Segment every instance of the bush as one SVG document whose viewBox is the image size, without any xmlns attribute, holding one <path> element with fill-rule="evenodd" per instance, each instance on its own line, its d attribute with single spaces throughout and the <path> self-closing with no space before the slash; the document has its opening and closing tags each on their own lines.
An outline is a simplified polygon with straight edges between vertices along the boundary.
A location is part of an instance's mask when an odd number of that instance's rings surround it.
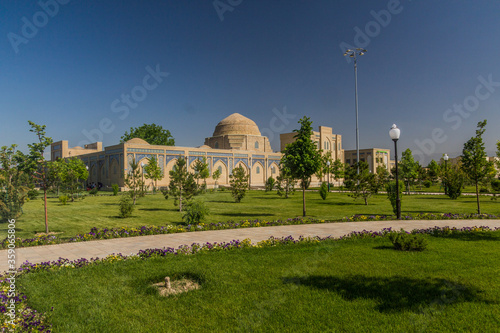
<svg viewBox="0 0 500 333">
<path fill-rule="evenodd" d="M 65 195 L 61 195 L 63 196 L 59 196 L 59 200 L 61 204 L 66 205 L 67 203 L 67 199 L 68 201 L 69 197 Z"/>
<path fill-rule="evenodd" d="M 29 190 L 27 194 L 29 199 L 31 200 L 36 199 L 36 198 L 39 194 L 38 190 L 34 189 L 30 189 L 32 190 Z"/>
<path fill-rule="evenodd" d="M 268 192 L 273 190 L 275 185 L 275 179 L 273 177 L 269 177 L 266 182 L 265 187 L 265 191 Z"/>
<path fill-rule="evenodd" d="M 203 201 L 195 200 L 188 203 L 185 208 L 183 216 L 182 215 L 183 220 L 190 224 L 198 224 L 203 221 L 205 217 L 209 215 L 209 209 Z"/>
<path fill-rule="evenodd" d="M 388 183 L 386 187 L 387 195 L 391 203 L 393 210 L 394 214 L 397 214 L 397 198 L 396 185 L 396 181 L 392 181 Z M 401 180 L 399 183 L 399 194 L 400 202 L 402 199 L 402 195 L 404 188 L 403 182 Z"/>
<path fill-rule="evenodd" d="M 119 191 L 119 185 L 117 184 L 112 184 L 113 196 L 117 196 L 117 195 Z"/>
<path fill-rule="evenodd" d="M 129 217 L 131 216 L 134 209 L 134 206 L 131 197 L 128 195 L 122 195 L 119 204 L 119 217 L 124 218 Z"/>
<path fill-rule="evenodd" d="M 92 195 L 97 195 L 99 190 L 97 189 L 99 188 L 95 187 L 89 191 L 89 194 Z"/>
<path fill-rule="evenodd" d="M 493 179 L 491 182 L 491 187 L 494 192 L 500 192 L 500 180 L 498 179 Z"/>
<path fill-rule="evenodd" d="M 427 241 L 422 235 L 418 234 L 409 234 L 402 230 L 399 232 L 392 232 L 387 235 L 393 244 L 396 250 L 407 251 L 422 251 L 426 249 L 427 245 Z"/>
<path fill-rule="evenodd" d="M 323 182 L 320 187 L 319 192 L 320 195 L 323 200 L 327 200 L 326 199 L 328 195 L 328 184 L 325 182 Z"/>
<path fill-rule="evenodd" d="M 429 180 L 425 180 L 423 183 L 424 187 L 429 188 L 431 187 L 432 183 L 433 182 Z"/>
<path fill-rule="evenodd" d="M 483 187 L 479 189 L 479 192 L 482 193 L 488 193 L 488 188 Z"/>
</svg>

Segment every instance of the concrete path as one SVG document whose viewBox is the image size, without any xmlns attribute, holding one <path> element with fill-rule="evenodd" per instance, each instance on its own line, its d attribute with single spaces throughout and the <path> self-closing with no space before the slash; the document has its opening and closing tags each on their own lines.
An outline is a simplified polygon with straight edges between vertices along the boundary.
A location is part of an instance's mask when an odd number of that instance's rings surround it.
<svg viewBox="0 0 500 333">
<path fill-rule="evenodd" d="M 277 237 L 292 236 L 296 238 L 303 236 L 340 237 L 354 231 L 377 231 L 391 227 L 395 230 L 403 229 L 409 231 L 437 226 L 442 227 L 447 226 L 460 228 L 470 226 L 487 226 L 491 228 L 500 227 L 500 220 L 415 220 L 411 221 L 386 221 L 331 223 L 265 227 L 179 233 L 99 240 L 83 242 L 20 248 L 16 249 L 16 268 L 27 260 L 33 263 L 56 260 L 60 257 L 67 258 L 71 260 L 82 258 L 88 259 L 97 257 L 101 258 L 113 253 L 121 253 L 125 255 L 135 254 L 140 250 L 150 248 L 177 247 L 181 245 L 190 245 L 194 243 L 217 242 L 228 242 L 232 240 L 242 240 L 248 238 L 254 243 L 267 239 L 272 236 Z M 0 250 L 0 272 L 8 271 L 7 258 L 7 250 Z"/>
</svg>

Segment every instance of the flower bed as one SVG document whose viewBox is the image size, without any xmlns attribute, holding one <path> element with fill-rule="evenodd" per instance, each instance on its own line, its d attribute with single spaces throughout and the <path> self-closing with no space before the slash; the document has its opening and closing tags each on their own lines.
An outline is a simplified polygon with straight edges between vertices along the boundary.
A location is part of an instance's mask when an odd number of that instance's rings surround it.
<svg viewBox="0 0 500 333">
<path fill-rule="evenodd" d="M 184 245 L 177 248 L 158 248 L 141 250 L 137 254 L 126 256 L 120 253 L 110 255 L 104 258 L 97 258 L 72 260 L 61 258 L 56 261 L 38 263 L 34 264 L 29 262 L 23 263 L 17 272 L 16 278 L 24 274 L 33 273 L 48 270 L 75 269 L 91 265 L 107 264 L 119 261 L 130 260 L 145 260 L 149 258 L 164 257 L 183 255 L 192 255 L 203 252 L 224 251 L 245 248 L 258 247 L 256 248 L 279 246 L 302 243 L 317 243 L 328 240 L 333 241 L 380 237 L 385 237 L 393 231 L 390 227 L 378 232 L 364 230 L 360 232 L 353 232 L 337 239 L 330 237 L 300 237 L 296 240 L 291 236 L 279 238 L 271 237 L 254 245 L 249 239 L 218 243 L 211 243 Z M 45 315 L 34 310 L 27 305 L 26 296 L 19 292 L 15 297 L 16 307 L 18 312 L 14 326 L 8 323 L 7 307 L 9 303 L 8 291 L 10 283 L 5 276 L 0 275 L 0 319 L 2 323 L 1 332 L 11 331 L 18 332 L 34 331 L 41 332 L 51 332 L 51 326 L 47 321 Z M 413 230 L 412 234 L 427 234 L 435 236 L 445 236 L 464 233 L 486 232 L 500 229 L 500 228 L 491 229 L 484 226 L 463 228 L 437 227 L 425 229 Z"/>
<path fill-rule="evenodd" d="M 93 240 L 152 235 L 187 232 L 257 227 L 322 223 L 349 222 L 378 221 L 396 220 L 395 216 L 391 215 L 354 215 L 335 221 L 328 221 L 309 218 L 310 219 L 297 218 L 282 220 L 271 221 L 261 220 L 245 220 L 237 222 L 233 221 L 213 223 L 202 223 L 194 225 L 178 226 L 169 225 L 163 226 L 120 227 L 99 229 L 94 227 L 87 233 L 79 234 L 68 240 L 62 240 L 58 236 L 50 235 L 40 235 L 33 238 L 27 239 L 16 238 L 16 248 L 21 247 L 58 244 L 65 242 L 77 242 Z M 447 213 L 443 214 L 423 213 L 422 214 L 408 215 L 402 216 L 402 220 L 439 220 L 462 219 L 500 219 L 500 216 L 489 214 L 457 214 Z M 5 249 L 9 243 L 7 238 L 0 244 L 1 248 Z"/>
</svg>

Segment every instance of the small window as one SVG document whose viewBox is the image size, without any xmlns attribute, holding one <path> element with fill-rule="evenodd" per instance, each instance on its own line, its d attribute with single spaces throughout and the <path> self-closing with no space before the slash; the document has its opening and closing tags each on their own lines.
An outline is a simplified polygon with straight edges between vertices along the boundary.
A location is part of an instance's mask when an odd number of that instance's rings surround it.
<svg viewBox="0 0 500 333">
<path fill-rule="evenodd" d="M 220 165 L 217 170 L 218 170 L 221 175 L 222 173 L 222 168 Z"/>
<path fill-rule="evenodd" d="M 256 168 L 256 173 L 259 174 L 260 174 L 260 168 L 258 165 Z"/>
<path fill-rule="evenodd" d="M 275 174 L 276 172 L 276 170 L 274 166 L 272 167 L 271 168 L 271 174 Z"/>
<path fill-rule="evenodd" d="M 217 143 L 216 141 L 214 146 L 216 150 L 217 148 L 218 150 L 219 146 L 218 141 Z"/>
<path fill-rule="evenodd" d="M 256 150 L 257 149 L 259 148 L 259 142 L 257 141 L 255 141 L 255 146 L 254 144 Z"/>
</svg>

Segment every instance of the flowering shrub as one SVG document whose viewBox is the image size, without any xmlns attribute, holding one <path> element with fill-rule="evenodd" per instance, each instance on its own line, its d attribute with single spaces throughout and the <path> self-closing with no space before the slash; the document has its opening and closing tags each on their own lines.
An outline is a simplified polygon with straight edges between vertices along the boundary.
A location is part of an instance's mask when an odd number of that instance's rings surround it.
<svg viewBox="0 0 500 333">
<path fill-rule="evenodd" d="M 464 214 L 442 213 L 418 213 L 414 215 L 410 214 L 401 216 L 401 220 L 449 220 L 482 219 L 500 219 L 500 215 L 484 214 Z M 377 221 L 394 220 L 397 218 L 392 215 L 354 215 L 350 217 L 345 217 L 341 220 L 344 222 L 373 221 Z"/>
<path fill-rule="evenodd" d="M 20 238 L 16 238 L 15 243 L 16 248 L 21 247 L 25 247 L 43 245 L 48 245 L 57 244 L 61 243 L 61 239 L 58 237 L 54 235 L 38 235 L 33 238 L 23 239 Z M 9 238 L 5 238 L 0 244 L 1 249 L 2 248 L 7 248 L 8 244 L 9 244 L 8 239 Z"/>
</svg>

